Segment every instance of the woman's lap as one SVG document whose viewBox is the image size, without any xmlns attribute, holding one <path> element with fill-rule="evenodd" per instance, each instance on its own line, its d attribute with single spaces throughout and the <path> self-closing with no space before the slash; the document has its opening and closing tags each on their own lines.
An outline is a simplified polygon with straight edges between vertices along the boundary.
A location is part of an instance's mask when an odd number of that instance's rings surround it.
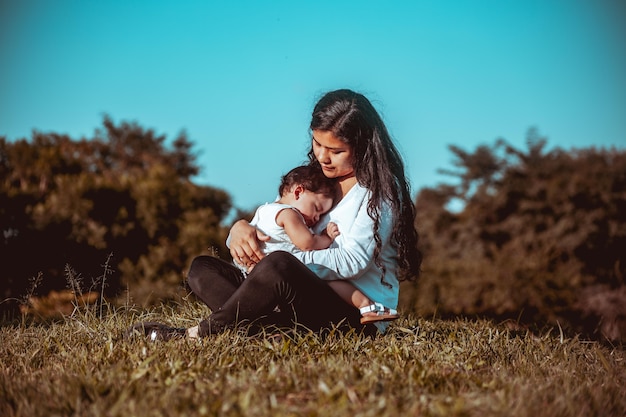
<svg viewBox="0 0 626 417">
<path fill-rule="evenodd" d="M 249 323 L 256 321 L 281 327 L 292 327 L 294 322 L 314 331 L 318 331 L 336 326 L 340 328 L 353 328 L 368 334 L 376 334 L 376 328 L 372 325 L 361 325 L 358 309 L 346 303 L 323 281 L 293 256 L 285 252 L 274 252 L 263 259 L 244 280 L 236 267 L 216 258 L 200 257 L 195 259 L 189 273 L 190 286 L 196 295 L 212 309 L 213 313 L 199 325 L 201 334 L 218 332 L 239 322 Z M 280 308 L 280 313 L 275 312 L 276 305 Z"/>
</svg>

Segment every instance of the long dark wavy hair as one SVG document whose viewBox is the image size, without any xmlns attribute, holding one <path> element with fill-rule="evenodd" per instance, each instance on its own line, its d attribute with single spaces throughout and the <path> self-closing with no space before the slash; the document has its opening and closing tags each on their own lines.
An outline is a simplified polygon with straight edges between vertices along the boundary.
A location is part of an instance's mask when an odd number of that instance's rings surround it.
<svg viewBox="0 0 626 417">
<path fill-rule="evenodd" d="M 402 158 L 393 142 L 381 117 L 367 98 L 363 95 L 347 89 L 342 89 L 326 93 L 318 102 L 314 108 L 310 125 L 310 130 L 330 131 L 339 139 L 351 147 L 354 156 L 353 165 L 358 182 L 372 193 L 368 205 L 368 213 L 374 222 L 374 237 L 376 244 L 374 255 L 375 264 L 385 273 L 380 256 L 382 243 L 379 231 L 382 202 L 388 202 L 393 215 L 392 243 L 397 249 L 399 271 L 398 280 L 415 280 L 419 277 L 422 259 L 422 255 L 418 248 L 418 233 L 415 227 L 415 210 L 410 193 L 410 187 L 405 176 L 404 164 Z M 311 164 L 318 164 L 312 148 L 308 154 Z"/>
</svg>

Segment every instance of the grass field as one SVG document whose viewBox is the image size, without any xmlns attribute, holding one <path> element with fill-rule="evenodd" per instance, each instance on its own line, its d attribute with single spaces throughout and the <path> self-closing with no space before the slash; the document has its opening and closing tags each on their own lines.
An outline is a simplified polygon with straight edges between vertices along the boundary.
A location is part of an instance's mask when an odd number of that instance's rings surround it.
<svg viewBox="0 0 626 417">
<path fill-rule="evenodd" d="M 322 338 L 311 333 L 279 338 L 264 337 L 248 338 L 235 331 L 201 341 L 175 340 L 167 342 L 125 341 L 118 338 L 122 331 L 138 320 L 158 320 L 176 326 L 192 326 L 209 311 L 200 304 L 191 302 L 174 306 L 163 305 L 149 310 L 107 308 L 103 315 L 98 309 L 77 310 L 69 317 L 57 322 L 6 324 L 0 328 L 0 416 L 181 416 L 212 415 L 235 416 L 530 416 L 626 416 L 626 367 L 624 349 L 562 336 L 558 328 L 534 334 L 487 321 L 461 319 L 447 320 L 407 317 L 394 322 L 386 335 L 371 340 L 352 334 Z"/>
</svg>

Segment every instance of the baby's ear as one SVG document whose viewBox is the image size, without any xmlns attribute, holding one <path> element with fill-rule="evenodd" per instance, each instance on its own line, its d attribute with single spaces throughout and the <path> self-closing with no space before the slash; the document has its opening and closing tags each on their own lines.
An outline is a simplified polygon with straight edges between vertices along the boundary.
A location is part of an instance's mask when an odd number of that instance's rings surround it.
<svg viewBox="0 0 626 417">
<path fill-rule="evenodd" d="M 304 187 L 301 185 L 295 185 L 293 192 L 296 200 L 299 199 L 300 195 L 305 191 Z"/>
</svg>

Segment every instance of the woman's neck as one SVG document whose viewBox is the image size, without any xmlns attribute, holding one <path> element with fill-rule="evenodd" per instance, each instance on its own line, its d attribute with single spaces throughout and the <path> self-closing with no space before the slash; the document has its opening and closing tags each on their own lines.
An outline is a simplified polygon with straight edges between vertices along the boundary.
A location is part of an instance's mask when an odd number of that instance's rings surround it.
<svg viewBox="0 0 626 417">
<path fill-rule="evenodd" d="M 343 177 L 338 180 L 341 192 L 342 199 L 349 191 L 350 191 L 355 184 L 357 184 L 357 180 L 355 175 L 351 175 L 349 176 Z"/>
</svg>

